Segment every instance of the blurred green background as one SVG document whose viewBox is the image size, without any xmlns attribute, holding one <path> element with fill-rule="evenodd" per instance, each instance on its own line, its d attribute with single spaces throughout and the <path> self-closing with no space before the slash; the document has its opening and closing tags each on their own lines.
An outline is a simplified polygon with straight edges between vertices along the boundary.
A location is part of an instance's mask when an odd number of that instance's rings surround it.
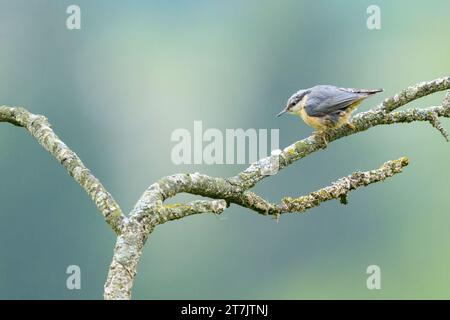
<svg viewBox="0 0 450 320">
<path fill-rule="evenodd" d="M 274 118 L 289 96 L 298 89 L 321 83 L 352 87 L 384 87 L 385 92 L 365 102 L 359 109 L 364 111 L 408 85 L 446 75 L 450 73 L 450 2 L 358 1 L 112 1 L 0 0 L 0 105 L 22 106 L 48 117 L 56 131 L 112 193 L 124 211 L 129 211 L 146 187 L 160 177 L 179 172 L 197 171 L 218 176 L 230 176 L 244 169 L 245 165 L 172 165 L 170 133 L 179 128 L 193 129 L 193 120 L 202 120 L 204 128 L 279 128 L 281 148 L 310 134 L 312 130 L 294 117 Z M 137 299 L 204 298 L 278 298 L 295 299 L 318 298 L 450 298 L 450 220 L 449 203 L 450 181 L 450 146 L 427 122 L 376 128 L 332 143 L 327 150 L 312 155 L 258 185 L 255 190 L 275 202 L 282 196 L 308 193 L 356 170 L 368 170 L 405 154 L 412 162 L 400 176 L 351 193 L 347 207 L 331 200 L 304 215 L 283 215 L 279 223 L 233 205 L 221 217 L 205 214 L 160 226 L 150 237 L 141 260 L 132 296 Z M 88 197 L 59 164 L 23 130 L 4 123 L 0 127 L 0 299 L 101 298 L 115 238 Z M 72 32 L 66 28 L 66 7 L 74 2 L 82 8 L 82 30 Z M 66 268 L 73 263 L 82 267 L 81 290 L 66 290 Z M 366 289 L 366 267 L 372 264 L 381 266 L 382 290 Z M 381 6 L 381 30 L 369 31 L 366 26 L 367 8 L 371 3 Z M 442 93 L 413 102 L 412 106 L 440 105 Z M 450 121 L 443 120 L 444 127 L 450 130 Z"/>
</svg>

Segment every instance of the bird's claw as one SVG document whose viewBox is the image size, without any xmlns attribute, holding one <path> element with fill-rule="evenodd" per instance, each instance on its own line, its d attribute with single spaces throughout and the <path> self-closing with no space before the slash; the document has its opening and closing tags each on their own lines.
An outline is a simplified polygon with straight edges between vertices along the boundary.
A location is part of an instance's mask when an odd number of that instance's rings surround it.
<svg viewBox="0 0 450 320">
<path fill-rule="evenodd" d="M 351 122 L 347 122 L 347 125 L 351 130 L 355 130 L 356 129 L 355 125 Z"/>
<path fill-rule="evenodd" d="M 324 131 L 316 131 L 314 134 L 320 139 L 324 142 L 325 146 L 329 145 L 328 144 L 328 137 L 326 132 Z"/>
</svg>

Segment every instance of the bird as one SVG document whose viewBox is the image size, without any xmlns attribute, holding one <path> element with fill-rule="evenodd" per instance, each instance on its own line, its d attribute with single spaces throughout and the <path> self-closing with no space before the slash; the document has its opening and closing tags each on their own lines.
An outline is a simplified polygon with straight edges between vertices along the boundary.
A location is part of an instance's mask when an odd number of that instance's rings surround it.
<svg viewBox="0 0 450 320">
<path fill-rule="evenodd" d="M 338 128 L 344 125 L 347 125 L 354 130 L 355 128 L 351 121 L 351 114 L 361 103 L 365 99 L 375 94 L 383 91 L 383 89 L 369 89 L 343 88 L 332 85 L 317 85 L 307 89 L 302 89 L 293 94 L 288 100 L 286 106 L 277 116 L 278 117 L 286 113 L 297 115 L 308 125 L 315 129 L 320 134 L 326 134 L 329 130 Z"/>
</svg>

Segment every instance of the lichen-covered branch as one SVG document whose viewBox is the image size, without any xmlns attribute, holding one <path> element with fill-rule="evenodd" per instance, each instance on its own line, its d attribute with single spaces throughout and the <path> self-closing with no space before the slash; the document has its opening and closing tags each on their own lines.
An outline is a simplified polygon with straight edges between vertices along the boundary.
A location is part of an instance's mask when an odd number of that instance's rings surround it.
<svg viewBox="0 0 450 320">
<path fill-rule="evenodd" d="M 123 226 L 122 232 L 117 238 L 112 261 L 110 266 L 107 278 L 104 288 L 104 298 L 108 300 L 121 300 L 130 299 L 131 295 L 131 290 L 134 278 L 137 272 L 137 266 L 142 253 L 142 250 L 146 241 L 147 237 L 154 228 L 149 229 L 143 228 L 142 224 L 137 219 L 127 219 Z"/>
<path fill-rule="evenodd" d="M 265 215 L 278 215 L 284 212 L 302 212 L 326 200 L 333 199 L 336 194 L 345 203 L 347 192 L 359 186 L 380 181 L 400 171 L 407 163 L 405 158 L 387 163 L 379 169 L 368 173 L 356 173 L 337 182 L 337 186 L 333 185 L 306 196 L 297 198 L 285 198 L 280 205 L 271 203 L 249 190 L 268 175 L 265 173 L 280 170 L 314 152 L 324 149 L 328 146 L 321 137 L 314 135 L 293 144 L 284 149 L 281 153 L 261 159 L 242 172 L 237 175 L 226 179 L 209 176 L 197 173 L 191 174 L 178 174 L 166 177 L 150 186 L 140 198 L 130 214 L 131 220 L 136 220 L 142 224 L 146 239 L 148 234 L 159 224 L 172 219 L 171 214 L 164 209 L 164 201 L 180 193 L 188 193 L 216 199 L 224 200 L 228 204 L 233 203 Z M 349 135 L 364 131 L 374 126 L 417 121 L 428 121 L 435 127 L 447 138 L 446 133 L 439 121 L 439 117 L 450 117 L 450 103 L 444 101 L 442 106 L 420 109 L 411 109 L 402 111 L 390 112 L 411 101 L 432 93 L 450 89 L 450 77 L 443 77 L 433 81 L 421 83 L 410 87 L 389 99 L 373 110 L 356 115 L 353 120 L 353 127 L 344 127 L 328 132 L 328 143 Z M 121 288 L 129 288 L 129 283 L 124 284 L 120 282 L 113 283 L 108 282 L 104 290 L 109 293 L 105 298 L 114 298 L 112 292 L 116 292 L 117 297 L 129 297 L 130 292 L 124 292 Z M 191 208 L 183 209 L 184 205 L 179 205 L 176 217 L 181 217 L 191 214 Z M 136 272 L 134 263 L 131 274 Z M 350 182 L 347 190 L 343 185 Z M 122 280 L 133 281 L 125 276 Z M 368 174 L 371 179 L 365 180 Z"/>
<path fill-rule="evenodd" d="M 380 104 L 373 109 L 377 110 L 383 110 L 386 112 L 390 112 L 412 101 L 431 94 L 436 92 L 450 89 L 450 76 L 445 76 L 431 81 L 423 82 L 410 86 L 403 90 L 393 96 L 386 99 Z"/>
<path fill-rule="evenodd" d="M 448 91 L 447 91 L 443 100 L 443 104 L 442 102 L 443 107 L 447 109 L 447 111 L 449 107 L 450 109 L 450 90 Z"/>
<path fill-rule="evenodd" d="M 367 130 L 375 126 L 422 121 L 428 122 L 448 140 L 449 137 L 439 118 L 450 118 L 450 92 L 447 92 L 441 106 L 425 108 L 415 108 L 399 111 L 395 109 L 419 98 L 437 92 L 450 89 L 450 78 L 449 76 L 411 86 L 383 102 L 371 110 L 357 114 L 353 119 L 352 126 L 346 126 L 326 132 L 328 144 L 321 136 L 314 134 L 287 147 L 279 153 L 259 160 L 237 175 L 229 178 L 213 177 L 198 173 L 184 173 L 168 176 L 151 185 L 143 194 L 127 217 L 123 215 L 118 205 L 109 193 L 84 165 L 76 154 L 67 147 L 54 133 L 45 117 L 32 114 L 22 108 L 0 107 L 0 122 L 8 122 L 14 125 L 26 128 L 46 150 L 52 154 L 87 192 L 107 221 L 118 235 L 112 261 L 105 286 L 104 295 L 105 299 L 130 299 L 133 282 L 144 245 L 154 228 L 166 222 L 196 214 L 209 212 L 220 214 L 232 203 L 247 208 L 260 214 L 278 216 L 283 213 L 292 212 L 303 212 L 324 202 L 333 199 L 339 199 L 345 204 L 349 192 L 359 187 L 382 181 L 400 172 L 408 163 L 406 158 L 386 162 L 380 169 L 364 172 L 356 172 L 310 194 L 294 198 L 290 197 L 283 198 L 280 204 L 271 203 L 262 197 L 249 190 L 259 182 L 314 152 L 327 148 L 330 143 L 338 139 Z M 167 204 L 163 202 L 181 193 L 187 193 L 209 198 L 209 200 L 197 200 L 184 204 Z"/>
<path fill-rule="evenodd" d="M 330 186 L 321 189 L 308 195 L 297 198 L 283 198 L 281 204 L 273 204 L 250 191 L 239 189 L 235 186 L 227 184 L 226 180 L 222 180 L 199 174 L 180 174 L 167 177 L 150 187 L 139 201 L 117 241 L 113 259 L 105 286 L 105 299 L 130 299 L 132 283 L 137 271 L 138 261 L 147 238 L 155 227 L 168 221 L 179 219 L 194 214 L 209 212 L 220 213 L 227 207 L 229 202 L 237 204 L 265 215 L 272 215 L 278 218 L 282 213 L 303 212 L 318 205 L 322 202 L 338 198 L 344 201 L 351 190 L 377 182 L 382 181 L 400 172 L 409 163 L 405 157 L 397 160 L 386 162 L 380 169 L 364 172 L 356 172 L 335 182 Z M 186 204 L 162 205 L 162 201 L 178 193 L 185 192 L 212 197 L 222 197 L 228 200 L 199 200 Z M 155 201 L 159 204 L 149 205 L 151 200 Z M 217 188 L 218 184 L 222 188 Z"/>
<path fill-rule="evenodd" d="M 404 157 L 399 159 L 386 162 L 379 169 L 363 172 L 356 172 L 346 177 L 342 178 L 328 186 L 310 194 L 296 198 L 287 197 L 283 198 L 281 207 L 283 212 L 303 212 L 309 209 L 317 206 L 326 201 L 339 198 L 342 203 L 347 204 L 347 196 L 349 192 L 358 188 L 374 183 L 383 181 L 387 178 L 401 172 L 403 168 L 408 165 L 408 159 Z"/>
<path fill-rule="evenodd" d="M 222 197 L 228 200 L 212 200 L 208 201 L 200 200 L 187 204 L 166 205 L 154 207 L 145 214 L 142 212 L 141 218 L 146 217 L 150 218 L 146 223 L 153 228 L 162 223 L 173 220 L 182 218 L 189 215 L 208 212 L 220 213 L 227 208 L 227 202 L 239 205 L 264 215 L 279 215 L 283 213 L 303 212 L 310 208 L 317 206 L 322 202 L 346 196 L 348 192 L 362 186 L 366 186 L 373 183 L 382 181 L 389 177 L 401 172 L 403 167 L 408 166 L 408 159 L 404 157 L 397 160 L 392 160 L 385 163 L 378 169 L 365 172 L 356 172 L 333 183 L 332 185 L 298 198 L 285 197 L 280 204 L 271 203 L 258 195 L 248 190 L 242 191 L 233 186 L 227 187 L 233 191 L 222 194 L 211 194 L 200 190 L 206 190 L 215 185 L 215 181 L 209 177 L 204 175 L 197 179 L 193 179 L 188 182 L 184 181 L 181 175 L 171 176 L 164 179 L 182 181 L 185 185 L 184 192 L 193 193 L 199 195 L 213 197 Z M 197 186 L 199 179 L 203 179 L 199 186 Z"/>
<path fill-rule="evenodd" d="M 0 106 L 0 122 L 8 122 L 16 126 L 23 127 L 37 140 L 39 144 L 58 160 L 65 168 L 70 175 L 75 179 L 88 194 L 108 223 L 116 233 L 120 233 L 124 217 L 118 204 L 100 182 L 83 163 L 80 159 L 54 132 L 46 117 L 33 114 L 22 108 L 17 108 L 4 106 Z"/>
<path fill-rule="evenodd" d="M 206 213 L 210 213 L 221 214 L 228 206 L 227 202 L 221 198 L 217 200 L 198 200 L 185 204 L 181 204 L 167 205 L 159 207 L 154 213 L 155 219 L 154 223 L 159 225 L 169 221 L 180 219 L 188 216 L 197 214 Z"/>
<path fill-rule="evenodd" d="M 387 99 L 375 108 L 366 112 L 362 112 L 354 116 L 352 121 L 353 127 L 344 126 L 335 130 L 330 130 L 327 134 L 327 140 L 330 142 L 357 133 L 364 131 L 375 126 L 398 123 L 407 123 L 415 121 L 425 121 L 432 122 L 430 112 L 440 117 L 450 118 L 450 109 L 449 105 L 444 103 L 445 98 L 442 106 L 423 109 L 412 109 L 404 111 L 390 112 L 414 100 L 433 93 L 450 89 L 450 76 L 446 76 L 429 82 L 424 82 L 411 86 L 390 98 Z M 274 155 L 261 159 L 253 164 L 244 171 L 235 176 L 228 179 L 231 183 L 247 188 L 250 188 L 260 181 L 269 176 L 263 173 L 273 171 L 269 166 L 277 164 L 277 170 L 281 170 L 296 161 L 307 156 L 312 153 L 326 148 L 328 145 L 321 136 L 313 134 L 308 138 L 298 141 L 287 147 L 278 155 Z"/>
</svg>

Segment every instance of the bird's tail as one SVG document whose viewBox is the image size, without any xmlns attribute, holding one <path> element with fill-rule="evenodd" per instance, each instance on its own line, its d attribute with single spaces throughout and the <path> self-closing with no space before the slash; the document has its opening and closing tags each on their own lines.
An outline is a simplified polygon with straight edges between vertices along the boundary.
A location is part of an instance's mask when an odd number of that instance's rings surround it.
<svg viewBox="0 0 450 320">
<path fill-rule="evenodd" d="M 346 88 L 347 91 L 355 93 L 360 94 L 372 95 L 383 91 L 383 89 L 364 89 L 350 88 Z"/>
</svg>

